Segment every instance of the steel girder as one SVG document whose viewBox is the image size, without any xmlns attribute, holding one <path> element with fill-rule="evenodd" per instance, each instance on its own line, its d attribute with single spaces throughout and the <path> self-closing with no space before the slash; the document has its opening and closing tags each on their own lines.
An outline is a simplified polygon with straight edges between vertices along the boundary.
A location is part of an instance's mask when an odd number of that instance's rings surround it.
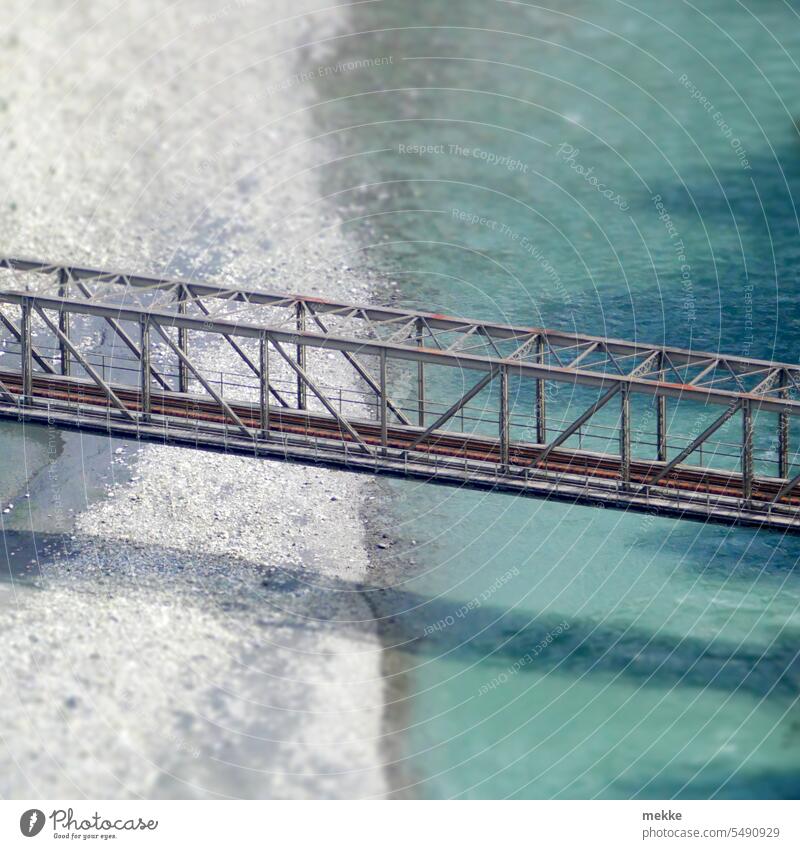
<svg viewBox="0 0 800 849">
<path fill-rule="evenodd" d="M 61 313 L 91 315 L 106 319 L 136 321 L 144 313 L 161 326 L 182 330 L 217 333 L 227 337 L 257 339 L 264 331 L 277 341 L 301 348 L 316 348 L 378 357 L 383 349 L 389 359 L 455 367 L 466 370 L 493 371 L 504 365 L 509 374 L 608 389 L 613 384 L 627 384 L 632 392 L 683 399 L 726 406 L 742 398 L 750 398 L 753 408 L 792 415 L 800 415 L 800 402 L 780 396 L 786 391 L 778 387 L 762 393 L 739 388 L 722 389 L 710 384 L 691 384 L 661 379 L 674 364 L 640 374 L 638 368 L 658 354 L 662 361 L 671 359 L 669 349 L 630 343 L 638 352 L 623 357 L 611 356 L 615 371 L 599 371 L 582 362 L 578 368 L 572 367 L 561 358 L 561 365 L 490 355 L 480 355 L 420 346 L 415 341 L 389 342 L 373 337 L 368 338 L 288 328 L 275 324 L 197 316 L 161 309 L 153 309 L 134 304 L 113 304 L 95 300 L 85 301 L 46 295 L 34 295 L 21 291 L 0 291 L 0 304 L 20 305 L 28 299 L 43 308 Z M 769 363 L 767 367 L 783 371 L 790 382 L 790 389 L 800 388 L 800 366 Z M 753 360 L 751 372 L 740 372 L 738 376 L 764 371 L 761 362 Z M 720 356 L 719 360 L 730 363 L 730 358 Z M 710 355 L 704 353 L 702 360 L 707 363 Z"/>
<path fill-rule="evenodd" d="M 220 334 L 260 383 L 262 432 L 269 431 L 269 396 L 286 408 L 293 406 L 269 381 L 268 365 L 270 345 L 295 375 L 297 410 L 305 410 L 309 390 L 361 451 L 374 458 L 387 451 L 388 415 L 412 430 L 409 418 L 387 392 L 388 361 L 417 363 L 418 425 L 405 452 L 425 450 L 452 417 L 499 377 L 498 440 L 503 474 L 513 465 L 509 401 L 509 376 L 534 380 L 537 443 L 543 447 L 530 467 L 544 466 L 549 457 L 615 396 L 621 394 L 619 451 L 622 483 L 630 486 L 631 452 L 630 397 L 633 392 L 655 397 L 657 408 L 657 455 L 662 464 L 643 485 L 657 487 L 735 413 L 742 411 L 741 475 L 744 498 L 749 501 L 753 491 L 753 413 L 760 410 L 779 414 L 779 476 L 786 481 L 773 500 L 778 503 L 800 484 L 800 475 L 789 480 L 788 416 L 800 414 L 800 402 L 791 397 L 800 387 L 800 366 L 530 327 L 473 321 L 437 314 L 345 303 L 304 296 L 113 272 L 27 260 L 0 258 L 0 269 L 21 273 L 34 272 L 50 279 L 58 291 L 51 294 L 0 288 L 0 304 L 22 308 L 19 328 L 0 308 L 0 320 L 21 345 L 22 397 L 28 398 L 35 361 L 48 375 L 56 372 L 32 342 L 31 315 L 38 315 L 59 342 L 62 375 L 69 375 L 71 360 L 80 365 L 122 416 L 135 418 L 70 339 L 70 316 L 78 315 L 102 318 L 140 362 L 143 406 L 138 418 L 148 421 L 152 379 L 167 393 L 171 385 L 152 363 L 149 342 L 152 328 L 178 358 L 178 392 L 187 394 L 191 374 L 245 438 L 258 438 L 194 364 L 189 353 L 190 333 Z M 382 436 L 380 452 L 374 452 L 348 418 L 325 395 L 307 367 L 309 349 L 339 351 L 376 398 Z M 686 399 L 727 408 L 707 429 L 668 462 L 665 399 Z M 544 384 L 547 380 L 599 389 L 600 398 L 547 442 Z M 445 366 L 479 373 L 475 384 L 426 428 L 425 365 Z M 121 324 L 127 321 L 139 324 L 142 342 L 138 345 Z M 241 345 L 243 339 L 258 339 L 260 356 L 253 358 Z M 376 357 L 380 375 L 373 377 L 360 358 Z M 161 298 L 157 303 L 144 304 L 137 296 L 148 292 Z M 219 311 L 208 308 L 209 298 L 221 304 Z M 4 400 L 12 396 L 6 385 L 0 388 Z M 69 297 L 76 290 L 84 299 Z"/>
<path fill-rule="evenodd" d="M 714 403 L 729 403 L 717 393 L 729 391 L 772 398 L 782 394 L 781 375 L 785 376 L 790 390 L 800 390 L 800 365 L 727 355 L 542 328 L 469 320 L 453 316 L 323 299 L 318 297 L 265 291 L 255 288 L 227 286 L 60 264 L 38 260 L 0 257 L 0 269 L 41 274 L 51 278 L 54 286 L 63 288 L 64 282 L 95 281 L 99 288 L 92 297 L 97 302 L 113 302 L 122 290 L 128 300 L 133 292 L 162 294 L 165 301 L 157 306 L 160 312 L 188 313 L 199 299 L 220 299 L 228 311 L 234 305 L 244 306 L 246 319 L 252 318 L 253 307 L 274 307 L 287 313 L 282 323 L 300 335 L 305 332 L 305 315 L 329 316 L 347 327 L 333 332 L 346 338 L 369 338 L 405 347 L 411 344 L 447 355 L 500 360 L 510 359 L 523 365 L 546 359 L 554 367 L 570 371 L 623 376 L 631 372 L 640 361 L 658 351 L 662 366 L 648 374 L 648 382 L 680 387 L 687 393 L 706 390 Z"/>
</svg>

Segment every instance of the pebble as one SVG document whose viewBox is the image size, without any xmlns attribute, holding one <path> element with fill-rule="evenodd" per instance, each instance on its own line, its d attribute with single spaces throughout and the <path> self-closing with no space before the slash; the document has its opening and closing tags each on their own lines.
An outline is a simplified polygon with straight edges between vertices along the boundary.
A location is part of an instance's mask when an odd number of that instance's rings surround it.
<svg viewBox="0 0 800 849">
<path fill-rule="evenodd" d="M 148 799 L 168 771 L 199 795 L 274 797 L 381 796 L 382 685 L 378 634 L 368 629 L 369 609 L 359 593 L 330 593 L 330 580 L 357 582 L 370 566 L 358 514 L 365 479 L 337 471 L 319 472 L 316 490 L 302 484 L 310 470 L 288 464 L 149 445 L 138 449 L 135 479 L 110 490 L 107 498 L 78 513 L 68 560 L 42 564 L 42 590 L 32 591 L 13 614 L 43 637 L 35 656 L 32 644 L 0 650 L 0 665 L 13 690 L 40 699 L 22 712 L 12 710 L 13 699 L 0 699 L 0 725 L 17 752 L 0 752 L 3 794 L 23 798 L 30 773 L 42 798 L 106 797 L 113 776 L 115 793 Z M 235 168 L 249 168 L 276 152 L 291 181 L 275 186 L 269 174 L 252 198 L 252 222 L 243 220 L 239 198 L 222 190 L 230 184 L 224 156 L 216 169 L 196 170 L 201 158 L 264 125 L 264 108 L 280 116 L 307 94 L 298 87 L 284 95 L 277 89 L 259 109 L 234 111 L 225 122 L 209 120 L 202 135 L 192 131 L 211 98 L 192 98 L 231 79 L 243 97 L 262 95 L 259 81 L 238 73 L 243 57 L 234 50 L 214 48 L 214 62 L 196 62 L 209 45 L 237 44 L 239 31 L 254 32 L 246 7 L 187 38 L 179 13 L 162 21 L 175 65 L 193 68 L 164 90 L 160 69 L 145 62 L 152 49 L 146 37 L 132 36 L 129 16 L 104 17 L 97 37 L 123 46 L 100 57 L 81 47 L 68 51 L 49 87 L 41 87 L 41 69 L 31 60 L 19 61 L 13 84 L 22 94 L 35 92 L 41 114 L 80 115 L 97 99 L 92 124 L 108 148 L 98 152 L 71 217 L 63 217 L 64 202 L 74 196 L 74 173 L 85 171 L 80 146 L 64 149 L 53 133 L 0 162 L 5 177 L 13 167 L 18 184 L 38 185 L 50 161 L 64 164 L 47 185 L 50 201 L 34 215 L 34 204 L 21 201 L 13 233 L 22 253 L 66 256 L 86 264 L 158 271 L 176 254 L 207 258 L 190 240 L 196 201 L 213 196 L 219 221 L 242 222 L 241 248 L 225 233 L 218 233 L 213 247 L 216 281 L 261 282 L 263 268 L 275 269 L 262 283 L 268 289 L 303 288 L 317 281 L 324 296 L 344 298 L 346 287 L 331 270 L 350 249 L 335 227 L 323 227 L 314 174 L 305 169 L 317 152 L 291 141 L 306 138 L 308 127 L 286 129 L 251 156 L 244 145 L 237 153 Z M 127 67 L 137 67 L 136 84 L 160 93 L 137 114 L 137 133 L 117 133 L 128 105 L 98 98 L 106 79 L 121 79 Z M 181 758 L 181 712 L 213 719 L 194 740 L 205 755 L 217 749 L 229 761 L 254 763 L 255 769 L 201 772 L 208 759 Z M 276 79 L 289 79 L 296 71 L 285 48 L 294 33 L 261 28 L 257 56 L 273 48 Z M 9 0 L 8 20 L 28 38 L 53 28 L 48 14 L 21 0 Z M 164 162 L 138 138 L 158 138 L 165 114 L 170 116 L 170 138 L 181 139 L 181 156 Z M 228 371 L 237 357 L 225 344 L 197 352 L 205 368 Z M 303 0 L 276 0 L 252 12 L 286 18 L 306 9 Z M 155 0 L 142 0 L 132 13 L 145 23 L 162 8 Z M 258 582 L 260 565 L 285 562 L 275 582 Z M 323 384 L 335 382 L 343 357 L 322 362 Z M 58 770 L 32 765 L 43 741 Z M 61 37 L 74 44 L 83 24 L 65 21 Z M 53 708 L 63 703 L 73 711 L 68 726 Z M 129 203 L 139 185 L 151 186 L 139 205 Z M 79 758 L 75 740 L 85 741 L 91 756 Z M 276 743 L 258 748 L 265 727 Z M 152 210 L 170 209 L 154 228 Z M 0 632 L 15 633 L 0 611 Z M 72 670 L 86 676 L 69 691 Z M 87 218 L 98 221 L 95 233 L 82 226 Z M 359 630 L 341 626 L 342 621 L 366 623 Z M 211 0 L 198 0 L 197 7 L 214 11 Z M 103 202 L 104 216 L 85 214 Z M 102 662 L 88 660 L 102 646 Z M 174 204 L 177 189 L 190 195 Z M 267 228 L 270 247 L 260 248 Z"/>
</svg>

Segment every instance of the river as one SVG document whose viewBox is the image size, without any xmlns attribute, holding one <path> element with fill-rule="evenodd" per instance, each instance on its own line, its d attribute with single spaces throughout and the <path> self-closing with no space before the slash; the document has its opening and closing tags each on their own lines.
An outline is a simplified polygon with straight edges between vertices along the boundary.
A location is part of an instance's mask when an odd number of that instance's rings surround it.
<svg viewBox="0 0 800 849">
<path fill-rule="evenodd" d="M 328 68 L 317 75 L 316 125 L 334 140 L 330 162 L 319 164 L 322 184 L 341 210 L 367 264 L 396 284 L 396 301 L 408 307 L 797 361 L 798 221 L 793 197 L 800 182 L 800 139 L 795 125 L 800 31 L 797 3 L 568 2 L 548 7 L 530 3 L 432 0 L 424 4 L 392 2 L 354 6 L 352 31 L 331 42 Z M 613 798 L 796 797 L 800 791 L 800 712 L 798 541 L 772 534 L 410 483 L 391 483 L 391 506 L 382 523 L 401 539 L 393 552 L 399 575 L 393 593 L 381 593 L 399 693 L 394 704 L 405 792 L 428 797 Z M 775 464 L 766 419 L 757 433 L 760 470 Z M 551 416 L 575 416 L 587 406 L 581 398 L 561 398 L 551 405 Z M 513 400 L 521 409 L 531 398 L 522 391 Z"/>
</svg>

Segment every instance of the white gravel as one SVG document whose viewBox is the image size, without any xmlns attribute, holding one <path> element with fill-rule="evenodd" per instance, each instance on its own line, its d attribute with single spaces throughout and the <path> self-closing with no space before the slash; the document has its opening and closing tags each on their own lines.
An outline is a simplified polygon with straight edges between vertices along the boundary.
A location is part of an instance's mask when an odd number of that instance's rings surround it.
<svg viewBox="0 0 800 849">
<path fill-rule="evenodd" d="M 367 797 L 386 793 L 381 741 L 384 694 L 379 641 L 370 609 L 356 588 L 369 569 L 358 506 L 368 482 L 345 473 L 168 448 L 134 447 L 115 459 L 131 473 L 77 518 L 65 557 L 61 537 L 54 537 L 54 555 L 41 561 L 35 588 L 0 584 L 0 794 L 4 797 Z M 330 34 L 346 23 L 340 10 L 308 15 L 309 0 L 223 5 L 203 0 L 170 8 L 159 2 L 71 4 L 6 0 L 0 52 L 0 150 L 3 251 L 146 271 L 177 270 L 240 283 L 368 299 L 371 281 L 351 270 L 358 262 L 338 233 L 336 215 L 320 201 L 313 164 L 323 155 L 303 107 L 313 99 L 313 88 L 293 75 L 325 59 L 323 47 L 292 49 Z M 38 498 L 84 485 L 72 470 L 81 440 L 73 436 Z M 16 528 L 24 530 L 26 517 L 48 515 L 41 500 L 16 513 Z M 206 362 L 226 362 L 227 352 L 205 349 Z M 27 530 L 59 530 L 54 519 Z M 83 473 L 94 481 L 98 469 L 87 466 Z"/>
</svg>

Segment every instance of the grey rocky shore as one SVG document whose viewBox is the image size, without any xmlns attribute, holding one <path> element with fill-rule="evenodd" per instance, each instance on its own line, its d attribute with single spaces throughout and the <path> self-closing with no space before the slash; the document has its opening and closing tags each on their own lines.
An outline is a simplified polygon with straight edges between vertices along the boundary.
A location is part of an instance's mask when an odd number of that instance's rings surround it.
<svg viewBox="0 0 800 849">
<path fill-rule="evenodd" d="M 0 584 L 0 796 L 8 798 L 223 797 L 379 797 L 385 794 L 382 651 L 373 613 L 359 589 L 370 567 L 359 506 L 370 483 L 356 476 L 324 469 L 69 435 L 2 521 L 15 545 L 37 553 L 29 579 Z M 9 0 L 0 59 L 8 89 L 2 94 L 2 251 L 149 272 L 163 271 L 258 286 L 369 300 L 371 289 L 326 202 L 312 166 L 323 154 L 304 110 L 314 91 L 296 74 L 311 50 L 324 61 L 325 38 L 345 23 L 341 10 L 311 14 L 313 3 L 232 4 L 229 8 L 205 1 L 177 7 L 146 1 L 121 9 L 109 1 L 75 6 L 65 15 L 55 0 L 35 5 Z M 102 498 L 84 497 L 103 471 L 110 479 Z M 222 348 L 199 352 L 209 362 L 226 361 Z M 350 379 L 332 363 L 331 379 Z"/>
</svg>

